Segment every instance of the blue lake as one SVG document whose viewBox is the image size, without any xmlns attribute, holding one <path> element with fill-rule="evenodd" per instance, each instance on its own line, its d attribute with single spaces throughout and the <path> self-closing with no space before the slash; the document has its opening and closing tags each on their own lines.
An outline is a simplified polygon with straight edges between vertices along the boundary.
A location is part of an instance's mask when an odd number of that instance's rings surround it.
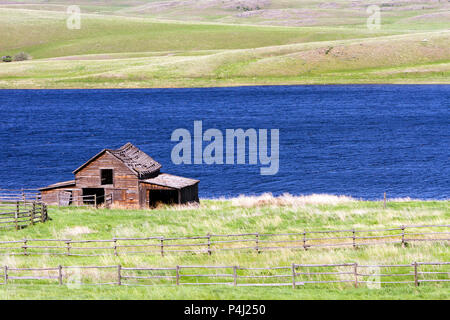
<svg viewBox="0 0 450 320">
<path fill-rule="evenodd" d="M 162 171 L 201 180 L 199 187 L 200 197 L 236 196 L 240 194 L 260 194 L 264 192 L 300 194 L 320 193 L 343 194 L 365 199 L 381 199 L 384 191 L 391 197 L 404 197 L 445 199 L 450 197 L 450 85 L 387 85 L 343 86 L 280 86 L 190 89 L 79 90 L 0 90 L 0 188 L 39 187 L 73 178 L 72 171 L 91 157 L 104 148 L 117 148 L 129 141 L 136 145 L 163 165 Z M 171 141 L 171 133 L 178 128 L 185 128 L 192 132 L 195 120 L 203 120 L 203 129 L 216 128 L 225 133 L 225 129 L 280 129 L 279 172 L 272 176 L 260 176 L 261 165 L 174 165 L 171 160 L 171 152 L 176 143 Z"/>
</svg>

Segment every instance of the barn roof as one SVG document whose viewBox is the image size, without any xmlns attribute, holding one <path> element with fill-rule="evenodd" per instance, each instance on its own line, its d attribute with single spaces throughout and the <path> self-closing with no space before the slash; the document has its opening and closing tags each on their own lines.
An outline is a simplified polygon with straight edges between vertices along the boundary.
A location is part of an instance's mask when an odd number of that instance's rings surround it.
<svg viewBox="0 0 450 320">
<path fill-rule="evenodd" d="M 196 184 L 200 181 L 198 180 L 182 177 L 177 176 L 165 173 L 162 173 L 157 176 L 153 178 L 142 180 L 140 180 L 140 182 L 153 184 L 162 186 L 177 189 L 181 189 Z"/>
<path fill-rule="evenodd" d="M 74 174 L 76 173 L 93 161 L 101 155 L 106 152 L 110 153 L 123 163 L 139 177 L 141 178 L 158 171 L 161 167 L 163 166 L 131 143 L 128 143 L 116 150 L 108 149 L 103 150 L 73 172 Z"/>
<path fill-rule="evenodd" d="M 139 176 L 144 176 L 150 174 L 159 170 L 163 166 L 131 143 L 128 143 L 116 150 L 109 150 L 110 152 L 122 161 L 128 167 L 139 174 Z"/>
<path fill-rule="evenodd" d="M 37 190 L 41 191 L 48 190 L 65 187 L 72 187 L 76 186 L 76 184 L 75 180 L 69 180 L 71 181 L 66 181 L 53 184 L 39 189 Z"/>
</svg>

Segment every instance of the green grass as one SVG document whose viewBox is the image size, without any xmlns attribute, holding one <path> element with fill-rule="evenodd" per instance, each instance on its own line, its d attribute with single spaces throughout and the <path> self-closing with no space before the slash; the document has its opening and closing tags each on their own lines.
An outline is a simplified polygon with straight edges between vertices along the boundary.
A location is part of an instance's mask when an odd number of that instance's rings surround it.
<svg viewBox="0 0 450 320">
<path fill-rule="evenodd" d="M 424 30 L 436 28 L 441 29 L 443 23 L 447 23 L 445 14 L 448 9 L 448 4 L 436 1 L 425 2 L 418 0 L 410 0 L 392 3 L 381 0 L 372 0 L 358 3 L 345 0 L 330 1 L 326 0 L 273 0 L 269 1 L 241 0 L 188 0 L 173 2 L 168 5 L 166 0 L 136 0 L 132 1 L 122 0 L 111 0 L 106 2 L 98 0 L 80 0 L 76 2 L 81 8 L 82 12 L 106 14 L 120 16 L 128 16 L 175 20 L 180 21 L 195 21 L 238 24 L 278 25 L 295 26 L 361 26 L 365 24 L 367 6 L 375 4 L 381 8 L 383 23 L 391 27 L 407 28 Z M 6 8 L 21 8 L 41 10 L 65 11 L 68 4 L 74 4 L 68 0 L 28 0 L 26 1 L 17 1 L 16 5 L 2 5 Z M 244 7 L 251 10 L 245 12 Z"/>
<path fill-rule="evenodd" d="M 79 226 L 88 227 L 92 232 L 80 237 L 98 239 L 130 234 L 132 236 L 161 235 L 194 235 L 212 233 L 221 234 L 241 232 L 277 233 L 296 232 L 305 230 L 326 229 L 338 230 L 353 226 L 361 228 L 418 224 L 446 224 L 450 216 L 450 201 L 425 201 L 389 202 L 388 207 L 385 211 L 381 202 L 363 201 L 347 202 L 335 204 L 323 204 L 285 207 L 271 206 L 242 207 L 239 202 L 216 200 L 203 200 L 200 208 L 183 208 L 179 209 L 168 207 L 152 210 L 100 209 L 68 207 L 50 207 L 49 214 L 52 219 L 49 223 L 39 224 L 31 228 L 26 228 L 19 231 L 12 230 L 0 233 L 0 239 L 47 238 L 60 238 L 65 236 L 64 230 Z"/>
<path fill-rule="evenodd" d="M 46 59 L 4 64 L 0 70 L 0 88 L 29 87 L 43 88 L 102 87 L 179 87 L 239 85 L 258 84 L 339 83 L 448 83 L 450 56 L 448 48 L 449 32 L 431 32 L 424 34 L 416 34 L 353 40 L 327 41 L 266 47 L 255 49 L 244 49 L 201 51 L 168 54 L 167 52 L 151 53 L 146 56 L 124 58 L 123 55 L 106 57 L 101 55 L 81 56 L 66 60 L 50 60 Z"/>
<path fill-rule="evenodd" d="M 66 26 L 67 15 L 63 12 L 11 9 L 0 9 L 0 17 L 3 27 L 10 32 L 3 35 L 0 41 L 1 45 L 0 55 L 4 55 L 18 48 L 31 54 L 35 59 L 101 53 L 150 52 L 234 49 L 252 48 L 304 42 L 333 40 L 366 37 L 373 35 L 381 35 L 392 34 L 397 32 L 381 31 L 372 33 L 365 29 L 348 29 L 343 32 L 337 28 L 313 27 L 304 29 L 284 27 L 241 26 L 175 22 L 165 22 L 141 18 L 86 14 L 82 16 L 81 30 L 69 30 Z"/>
<path fill-rule="evenodd" d="M 258 287 L 246 288 L 232 288 L 223 286 L 204 288 L 206 287 L 167 287 L 157 290 L 153 287 L 146 288 L 138 287 L 94 287 L 74 289 L 70 289 L 65 286 L 60 287 L 56 285 L 36 286 L 18 286 L 5 289 L 0 288 L 0 299 L 23 300 L 33 299 L 54 300 L 76 300 L 80 299 L 85 300 L 139 300 L 143 299 L 150 300 L 219 300 L 223 299 L 234 300 L 248 299 L 253 300 L 337 300 L 412 300 L 428 299 L 433 300 L 448 300 L 448 287 L 434 285 L 421 287 L 385 288 L 381 290 L 372 290 L 363 288 L 355 289 L 350 288 L 345 290 L 337 289 L 315 289 L 301 288 L 294 290 L 290 288 L 262 288 Z"/>
<path fill-rule="evenodd" d="M 250 205 L 237 201 L 203 200 L 199 208 L 178 208 L 165 207 L 155 210 L 136 210 L 73 208 L 50 208 L 49 213 L 52 219 L 44 224 L 40 224 L 17 231 L 13 230 L 3 231 L 0 235 L 0 240 L 32 238 L 109 239 L 113 237 L 178 236 L 237 233 L 276 233 L 299 232 L 306 230 L 373 229 L 403 225 L 424 224 L 448 224 L 450 216 L 450 201 L 416 201 L 388 202 L 388 209 L 383 209 L 381 202 L 362 201 L 280 206 L 274 205 Z M 444 243 L 411 244 L 406 248 L 394 244 L 362 247 L 357 250 L 351 248 L 265 251 L 259 254 L 252 251 L 227 251 L 214 253 L 210 256 L 204 253 L 168 254 L 162 259 L 159 254 L 86 257 L 49 256 L 0 256 L 0 265 L 23 267 L 28 266 L 87 265 L 106 265 L 172 267 L 179 265 L 238 265 L 248 267 L 275 266 L 288 266 L 292 263 L 331 263 L 354 262 L 370 264 L 409 264 L 414 261 L 449 261 L 448 245 Z M 221 286 L 217 287 L 182 287 L 158 286 L 151 289 L 136 288 L 98 287 L 90 286 L 70 290 L 66 286 L 60 287 L 48 284 L 30 284 L 0 287 L 0 297 L 23 299 L 33 298 L 54 299 L 223 299 L 447 299 L 448 285 L 427 283 L 415 289 L 413 285 L 383 285 L 379 290 L 371 290 L 364 287 L 354 290 L 350 284 L 307 285 L 296 290 L 289 288 L 233 288 Z"/>
</svg>

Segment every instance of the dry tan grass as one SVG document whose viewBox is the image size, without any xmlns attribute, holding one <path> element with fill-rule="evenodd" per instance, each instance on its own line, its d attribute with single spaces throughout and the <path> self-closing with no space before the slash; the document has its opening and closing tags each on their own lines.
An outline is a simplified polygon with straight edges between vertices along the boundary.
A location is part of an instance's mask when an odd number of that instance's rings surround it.
<svg viewBox="0 0 450 320">
<path fill-rule="evenodd" d="M 135 206 L 130 205 L 126 205 L 115 203 L 114 203 L 109 206 L 110 209 L 119 209 L 123 210 L 130 209 L 139 209 Z M 98 207 L 101 208 L 105 208 L 105 205 L 102 205 Z"/>
<path fill-rule="evenodd" d="M 248 196 L 242 195 L 237 198 L 231 199 L 233 206 L 246 207 L 246 208 L 268 206 L 282 206 L 299 207 L 311 204 L 324 204 L 335 205 L 337 204 L 357 201 L 355 199 L 347 196 L 340 196 L 325 194 L 317 194 L 296 196 L 286 193 L 278 197 L 274 196 L 270 193 L 265 193 L 259 196 Z"/>
<path fill-rule="evenodd" d="M 6 256 L 0 256 L 0 266 L 7 266 L 10 268 L 16 268 L 18 264 L 18 263 L 15 256 L 4 255 Z"/>
<path fill-rule="evenodd" d="M 92 230 L 88 227 L 84 226 L 74 226 L 76 227 L 67 228 L 63 230 L 61 234 L 65 237 L 68 237 L 81 235 L 94 233 L 96 232 Z"/>
<path fill-rule="evenodd" d="M 168 205 L 162 203 L 158 203 L 156 207 L 156 209 L 161 209 L 170 208 L 171 211 L 177 211 L 192 210 L 200 208 L 200 204 L 196 203 L 188 203 L 180 205 L 176 204 L 168 206 Z"/>
<path fill-rule="evenodd" d="M 131 237 L 141 236 L 142 232 L 141 230 L 132 226 L 128 225 L 120 225 L 116 227 L 113 230 L 114 237 L 124 238 Z"/>
<path fill-rule="evenodd" d="M 265 193 L 258 196 L 251 196 L 241 195 L 236 198 L 231 198 L 229 199 L 221 197 L 213 200 L 222 202 L 231 201 L 232 206 L 237 207 L 248 208 L 268 206 L 277 207 L 302 207 L 311 204 L 322 204 L 335 205 L 343 203 L 355 202 L 357 200 L 351 197 L 343 195 L 316 194 L 296 196 L 286 193 L 280 196 L 274 196 L 270 193 Z M 179 205 L 176 204 L 170 205 L 158 203 L 154 209 L 169 209 L 172 211 L 181 211 L 201 209 L 207 206 L 196 203 L 190 203 Z M 116 204 L 110 206 L 111 209 L 135 209 L 137 208 Z M 215 205 L 211 205 L 206 208 L 214 210 L 222 209 L 222 207 Z M 402 198 L 403 201 L 410 201 L 413 199 L 406 200 L 410 198 Z"/>
</svg>

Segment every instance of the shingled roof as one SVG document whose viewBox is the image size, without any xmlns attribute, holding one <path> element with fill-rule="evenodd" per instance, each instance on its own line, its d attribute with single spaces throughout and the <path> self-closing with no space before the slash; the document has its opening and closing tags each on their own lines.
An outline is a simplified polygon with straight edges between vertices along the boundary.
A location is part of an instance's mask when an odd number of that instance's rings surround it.
<svg viewBox="0 0 450 320">
<path fill-rule="evenodd" d="M 151 179 L 140 180 L 140 182 L 153 184 L 171 188 L 178 189 L 182 189 L 188 186 L 194 185 L 200 181 L 198 180 L 181 177 L 165 173 L 162 173 Z"/>
<path fill-rule="evenodd" d="M 136 172 L 137 172 L 140 177 L 143 177 L 149 174 L 151 174 L 159 170 L 163 166 L 131 143 L 128 143 L 116 150 L 109 150 L 111 153 L 124 162 L 125 165 Z"/>
<path fill-rule="evenodd" d="M 75 187 L 76 185 L 76 184 L 75 180 L 69 180 L 71 181 L 66 181 L 53 184 L 46 187 L 44 187 L 37 190 L 42 191 L 59 188 Z"/>
<path fill-rule="evenodd" d="M 111 154 L 121 161 L 141 179 L 147 177 L 160 170 L 160 168 L 163 166 L 131 143 L 127 143 L 117 150 L 107 149 L 103 150 L 73 172 L 75 174 L 87 165 L 98 157 L 105 152 L 107 152 Z"/>
</svg>

